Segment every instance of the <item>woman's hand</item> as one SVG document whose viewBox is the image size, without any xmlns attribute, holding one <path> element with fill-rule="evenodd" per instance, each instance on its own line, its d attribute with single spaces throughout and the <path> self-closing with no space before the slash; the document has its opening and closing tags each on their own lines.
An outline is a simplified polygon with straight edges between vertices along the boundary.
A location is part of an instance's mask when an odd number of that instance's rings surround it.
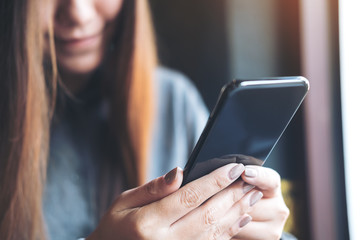
<svg viewBox="0 0 360 240">
<path fill-rule="evenodd" d="M 199 179 L 192 182 L 179 189 L 182 181 L 182 170 L 175 169 L 166 175 L 156 179 L 142 186 L 125 192 L 119 196 L 110 209 L 104 216 L 96 230 L 89 236 L 88 240 L 99 239 L 183 239 L 231 239 L 241 230 L 243 226 L 250 222 L 251 218 L 247 213 L 253 204 L 261 198 L 262 194 L 242 181 L 234 181 L 244 172 L 244 166 L 240 164 L 228 164 Z M 259 213 L 253 212 L 254 216 L 259 217 Z"/>
<path fill-rule="evenodd" d="M 256 166 L 247 166 L 243 174 L 242 173 L 242 178 L 245 182 L 254 186 L 263 193 L 263 198 L 252 208 L 248 214 L 252 217 L 252 221 L 237 234 L 233 239 L 243 239 L 250 240 L 259 239 L 263 240 L 270 239 L 280 239 L 285 222 L 289 215 L 289 210 L 285 204 L 281 193 L 280 180 L 279 174 L 275 171 L 268 168 Z"/>
</svg>

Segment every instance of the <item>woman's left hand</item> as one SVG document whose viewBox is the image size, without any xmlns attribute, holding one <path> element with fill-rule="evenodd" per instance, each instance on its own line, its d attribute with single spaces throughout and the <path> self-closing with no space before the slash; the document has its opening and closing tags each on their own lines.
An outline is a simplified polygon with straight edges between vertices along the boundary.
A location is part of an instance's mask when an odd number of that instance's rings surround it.
<svg viewBox="0 0 360 240">
<path fill-rule="evenodd" d="M 289 215 L 289 210 L 285 204 L 281 191 L 281 180 L 279 174 L 272 169 L 258 166 L 250 166 L 249 164 L 246 168 L 241 178 L 247 183 L 254 186 L 263 193 L 263 198 L 253 206 L 248 214 L 252 217 L 252 221 L 242 229 L 240 231 L 233 239 L 244 239 L 249 240 L 260 239 L 264 240 L 269 239 L 280 240 L 284 225 Z"/>
</svg>

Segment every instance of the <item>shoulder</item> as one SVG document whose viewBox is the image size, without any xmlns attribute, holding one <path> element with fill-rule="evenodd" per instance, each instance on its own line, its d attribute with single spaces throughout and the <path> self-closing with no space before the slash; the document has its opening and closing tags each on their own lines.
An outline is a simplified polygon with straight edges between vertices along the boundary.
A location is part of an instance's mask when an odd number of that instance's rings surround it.
<svg viewBox="0 0 360 240">
<path fill-rule="evenodd" d="M 154 81 L 156 97 L 155 102 L 155 123 L 152 142 L 151 153 L 152 163 L 150 169 L 150 179 L 154 178 L 163 174 L 174 167 L 179 166 L 183 167 L 186 161 L 188 156 L 196 142 L 208 118 L 208 111 L 203 101 L 194 84 L 183 74 L 160 66 L 156 71 Z"/>
<path fill-rule="evenodd" d="M 194 84 L 183 74 L 179 72 L 162 67 L 158 67 L 156 71 L 155 82 L 156 88 L 155 88 L 157 99 L 157 109 L 164 112 L 164 110 L 167 114 L 178 115 L 178 118 L 174 119 L 176 121 L 183 119 L 183 123 L 189 124 L 193 124 L 198 121 L 204 121 L 204 118 L 208 118 L 208 111 L 203 101 L 201 96 L 197 90 Z"/>
<path fill-rule="evenodd" d="M 155 82 L 157 86 L 157 90 L 159 94 L 186 94 L 186 95 L 190 93 L 194 95 L 199 96 L 199 95 L 194 84 L 190 81 L 188 77 L 181 73 L 164 67 L 158 67 L 155 72 Z"/>
<path fill-rule="evenodd" d="M 194 114 L 194 112 L 198 112 L 192 117 L 203 120 L 203 116 L 208 116 L 208 112 L 207 108 L 204 103 L 202 98 L 194 84 L 192 83 L 188 77 L 181 73 L 164 67 L 158 67 L 155 74 L 155 88 L 157 100 L 157 107 L 161 112 L 161 109 L 168 111 L 171 109 L 173 113 L 181 114 L 185 117 L 190 114 Z"/>
<path fill-rule="evenodd" d="M 187 85 L 190 84 L 191 86 L 189 79 L 182 73 L 178 71 L 162 66 L 158 66 L 155 71 L 155 77 L 157 81 L 160 81 L 165 83 L 166 84 L 172 84 L 174 81 L 175 80 L 179 82 L 179 84 L 183 84 Z"/>
</svg>

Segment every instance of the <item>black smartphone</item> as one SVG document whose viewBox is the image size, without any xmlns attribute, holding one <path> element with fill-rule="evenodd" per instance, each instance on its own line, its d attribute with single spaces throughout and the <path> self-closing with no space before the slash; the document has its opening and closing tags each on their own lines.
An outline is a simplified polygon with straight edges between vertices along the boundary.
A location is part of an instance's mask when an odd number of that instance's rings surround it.
<svg viewBox="0 0 360 240">
<path fill-rule="evenodd" d="M 306 78 L 298 77 L 284 77 L 250 80 L 234 80 L 223 87 L 215 107 L 211 113 L 205 128 L 192 152 L 184 169 L 183 185 L 207 174 L 220 167 L 229 163 L 238 163 L 258 165 L 263 165 L 288 125 L 294 115 L 304 99 L 309 89 L 309 83 Z"/>
</svg>

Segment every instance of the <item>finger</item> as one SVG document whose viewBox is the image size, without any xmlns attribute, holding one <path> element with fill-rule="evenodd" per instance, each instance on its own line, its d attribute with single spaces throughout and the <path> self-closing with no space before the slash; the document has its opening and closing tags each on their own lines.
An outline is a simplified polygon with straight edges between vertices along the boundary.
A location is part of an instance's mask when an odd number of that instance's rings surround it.
<svg viewBox="0 0 360 240">
<path fill-rule="evenodd" d="M 244 214 L 240 219 L 227 230 L 224 232 L 218 240 L 224 240 L 231 239 L 237 235 L 241 230 L 244 227 L 251 222 L 252 218 L 250 215 L 246 214 Z"/>
<path fill-rule="evenodd" d="M 238 178 L 244 170 L 244 165 L 240 164 L 229 164 L 217 169 L 209 174 L 202 177 L 187 184 L 174 193 L 163 199 L 157 202 L 155 202 L 145 207 L 156 216 L 161 215 L 161 219 L 170 225 L 200 205 L 212 196 L 228 186 Z"/>
<path fill-rule="evenodd" d="M 239 220 L 239 218 L 249 211 L 252 206 L 262 197 L 262 193 L 256 190 L 253 190 L 246 194 L 244 193 L 243 186 L 245 184 L 241 183 L 236 183 L 214 196 L 206 202 L 200 207 L 194 210 L 176 222 L 172 227 L 175 228 L 179 232 L 186 231 L 193 236 L 201 232 L 205 235 L 206 239 L 215 239 L 225 232 L 230 230 L 232 225 Z M 188 228 L 189 224 L 194 223 L 194 222 L 198 223 L 191 229 Z M 236 185 L 241 186 L 241 187 L 234 188 Z M 229 234 L 233 232 L 231 230 Z"/>
<path fill-rule="evenodd" d="M 272 169 L 259 166 L 249 165 L 245 167 L 245 171 L 242 175 L 242 179 L 249 184 L 256 186 L 256 187 L 264 193 L 264 197 L 272 197 L 281 194 L 280 185 L 281 185 L 280 180 L 280 176 L 277 172 Z"/>
<path fill-rule="evenodd" d="M 252 217 L 248 213 L 252 206 L 257 203 L 257 201 L 261 199 L 262 193 L 256 190 L 252 190 L 252 191 L 245 195 L 242 199 L 237 202 L 229 209 L 221 220 L 219 224 L 215 229 L 220 229 L 222 233 L 221 237 L 219 239 L 229 239 L 233 237 L 240 232 L 242 228 L 246 226 L 251 220 L 252 222 Z M 207 239 L 218 239 L 213 235 L 209 235 Z"/>
<path fill-rule="evenodd" d="M 282 229 L 275 224 L 271 222 L 259 222 L 252 220 L 251 222 L 241 229 L 240 230 L 232 239 L 243 240 L 253 240 L 274 239 L 281 239 Z"/>
<path fill-rule="evenodd" d="M 236 204 L 240 206 L 239 202 L 253 187 L 242 181 L 236 181 L 228 187 L 215 195 L 208 200 L 202 205 L 185 216 L 173 224 L 171 227 L 185 230 L 190 222 L 197 222 L 197 227 L 193 230 L 198 231 L 197 229 L 205 229 L 211 228 L 220 221 L 227 212 Z M 233 217 L 231 224 L 242 215 L 249 209 L 250 205 L 250 200 L 249 196 L 241 202 L 243 206 L 239 209 L 238 207 L 235 214 L 234 210 L 231 215 Z"/>
<path fill-rule="evenodd" d="M 286 221 L 286 220 L 290 213 L 282 198 L 263 198 L 251 209 L 249 213 L 252 217 L 254 221 L 274 221 L 272 220 Z"/>
<path fill-rule="evenodd" d="M 165 175 L 157 178 L 143 185 L 133 189 L 126 191 L 119 196 L 116 203 L 122 203 L 119 210 L 132 208 L 139 207 L 146 205 L 159 200 L 178 190 L 181 185 L 183 176 L 181 168 L 175 168 Z"/>
</svg>

